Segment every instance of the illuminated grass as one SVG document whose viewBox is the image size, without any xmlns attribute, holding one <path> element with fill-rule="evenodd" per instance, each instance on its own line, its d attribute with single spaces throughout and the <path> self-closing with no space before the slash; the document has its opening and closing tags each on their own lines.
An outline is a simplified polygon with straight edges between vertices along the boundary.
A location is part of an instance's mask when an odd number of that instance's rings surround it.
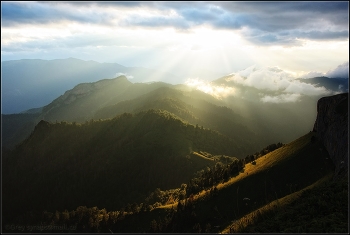
<svg viewBox="0 0 350 235">
<path fill-rule="evenodd" d="M 208 190 L 204 190 L 194 195 L 192 200 L 194 204 L 193 212 L 195 216 L 196 223 L 203 229 L 209 224 L 210 232 L 216 233 L 225 232 L 233 227 L 234 231 L 251 231 L 247 226 L 254 226 L 254 221 L 262 218 L 267 219 L 277 212 L 282 212 L 286 205 L 289 211 L 294 209 L 287 206 L 301 198 L 304 192 L 328 179 L 333 170 L 333 166 L 326 151 L 321 151 L 323 146 L 319 141 L 311 142 L 311 137 L 315 134 L 311 132 L 284 146 L 257 159 L 255 164 L 246 164 L 244 170 L 224 183 L 220 183 L 215 186 L 218 190 L 215 195 Z M 160 221 L 161 215 L 165 215 L 173 209 L 177 211 L 178 201 L 171 204 L 160 206 L 145 214 L 143 219 L 139 217 L 140 220 L 147 219 L 143 223 L 148 227 L 152 220 Z M 189 228 L 180 228 L 181 231 L 191 232 L 194 225 L 189 222 L 189 224 L 181 224 Z M 132 222 L 131 219 L 124 221 L 120 228 Z M 247 204 L 243 199 L 250 198 L 250 203 Z M 131 230 L 135 232 L 146 231 L 146 227 L 142 230 Z M 297 226 L 312 221 L 306 221 L 296 225 Z M 273 229 L 263 231 L 280 231 L 277 229 Z M 277 218 L 273 225 L 278 224 L 278 216 Z M 320 195 L 313 195 L 316 199 Z M 184 204 L 185 200 L 180 201 Z M 179 214 L 180 217 L 185 215 Z M 198 156 L 198 159 L 203 159 Z"/>
<path fill-rule="evenodd" d="M 328 174 L 328 175 L 324 177 L 316 182 L 308 186 L 303 189 L 286 196 L 282 198 L 276 200 L 244 216 L 238 220 L 234 221 L 231 225 L 227 226 L 221 233 L 234 233 L 239 232 L 245 228 L 249 225 L 253 224 L 264 218 L 268 218 L 270 214 L 280 210 L 284 210 L 284 207 L 289 204 L 298 199 L 304 191 L 311 189 L 318 186 L 326 181 L 331 179 L 332 174 Z"/>
<path fill-rule="evenodd" d="M 207 160 L 214 161 L 214 160 L 203 155 L 199 153 L 194 151 L 194 152 L 191 153 L 191 156 L 199 157 L 204 159 Z"/>
<path fill-rule="evenodd" d="M 310 138 L 312 137 L 313 133 L 308 133 L 302 137 L 271 152 L 261 157 L 256 160 L 256 166 L 251 163 L 246 164 L 243 173 L 241 173 L 235 177 L 233 177 L 228 181 L 224 183 L 220 183 L 216 186 L 218 190 L 220 190 L 238 182 L 246 178 L 263 171 L 267 170 L 273 166 L 278 165 L 282 161 L 286 160 L 291 157 L 310 142 Z M 209 190 L 202 190 L 198 195 L 194 195 L 194 199 L 196 200 L 206 196 L 209 192 Z M 170 208 L 172 207 L 176 208 L 177 202 L 176 203 L 164 206 L 160 206 L 159 208 Z M 197 152 L 193 152 L 193 154 L 200 157 L 207 158 Z"/>
</svg>

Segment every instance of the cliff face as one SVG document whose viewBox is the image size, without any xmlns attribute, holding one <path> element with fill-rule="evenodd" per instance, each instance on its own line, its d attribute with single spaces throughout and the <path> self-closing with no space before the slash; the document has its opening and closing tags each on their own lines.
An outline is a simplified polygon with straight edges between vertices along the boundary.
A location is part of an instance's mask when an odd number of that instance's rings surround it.
<svg viewBox="0 0 350 235">
<path fill-rule="evenodd" d="M 317 117 L 314 126 L 314 130 L 316 133 L 318 139 L 323 143 L 331 158 L 335 166 L 335 170 L 334 179 L 347 175 L 348 171 L 348 101 L 348 93 L 342 93 L 344 94 L 333 95 L 335 96 L 324 97 L 319 100 L 317 106 Z"/>
</svg>

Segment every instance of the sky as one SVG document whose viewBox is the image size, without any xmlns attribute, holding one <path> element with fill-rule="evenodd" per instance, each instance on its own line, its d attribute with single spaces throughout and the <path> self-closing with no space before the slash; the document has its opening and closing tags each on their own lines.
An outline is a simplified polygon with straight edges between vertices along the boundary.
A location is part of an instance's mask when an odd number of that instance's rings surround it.
<svg viewBox="0 0 350 235">
<path fill-rule="evenodd" d="M 315 75 L 329 75 L 336 76 L 340 73 L 348 77 L 349 45 L 349 5 L 347 1 L 339 2 L 152 2 L 5 2 L 1 1 L 1 60 L 38 59 L 63 59 L 71 57 L 86 60 L 92 60 L 103 63 L 116 63 L 130 67 L 134 66 L 185 74 L 189 71 L 199 70 L 223 74 L 228 74 L 243 71 L 252 66 L 257 66 L 262 68 L 277 67 L 296 77 L 311 77 Z"/>
</svg>

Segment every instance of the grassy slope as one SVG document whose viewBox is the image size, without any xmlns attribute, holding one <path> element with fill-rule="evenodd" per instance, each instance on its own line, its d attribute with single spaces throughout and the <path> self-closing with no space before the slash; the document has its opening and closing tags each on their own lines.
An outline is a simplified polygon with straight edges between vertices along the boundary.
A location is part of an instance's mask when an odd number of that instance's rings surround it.
<svg viewBox="0 0 350 235">
<path fill-rule="evenodd" d="M 301 197 L 302 193 L 308 190 L 321 185 L 326 181 L 331 179 L 332 173 L 330 173 L 314 183 L 302 189 L 279 199 L 277 199 L 253 211 L 239 219 L 235 221 L 223 230 L 222 229 L 221 233 L 228 233 L 237 232 L 241 231 L 245 229 L 249 226 L 261 221 L 269 217 L 269 214 L 276 212 L 280 210 L 286 210 L 286 206 L 287 206 Z"/>
<path fill-rule="evenodd" d="M 293 233 L 297 232 L 328 233 L 336 232 L 343 233 L 348 233 L 348 180 L 343 180 L 336 182 L 332 182 L 332 172 L 313 184 L 301 190 L 274 201 L 252 212 L 238 220 L 234 221 L 231 225 L 224 229 L 221 233 L 255 233 L 272 232 Z"/>
<path fill-rule="evenodd" d="M 286 196 L 310 185 L 331 172 L 333 168 L 328 155 L 319 142 L 311 143 L 311 138 L 314 133 L 309 133 L 296 140 L 276 150 L 257 160 L 255 165 L 250 163 L 246 165 L 245 171 L 227 182 L 216 187 L 219 189 L 217 197 L 209 197 L 209 192 L 203 192 L 195 196 L 195 207 L 196 221 L 204 228 L 206 224 L 211 223 L 211 232 L 218 232 L 230 225 L 233 221 L 238 219 L 254 210 L 263 206 L 272 201 Z M 172 207 L 177 208 L 175 204 L 164 207 L 158 208 L 148 213 L 142 213 L 118 222 L 113 229 L 117 232 L 145 232 L 149 227 L 150 223 L 153 219 L 158 220 L 164 217 Z M 247 206 L 243 200 L 246 197 L 250 198 L 250 202 Z M 191 232 L 191 228 L 183 228 L 182 232 Z M 133 222 L 138 221 L 137 227 Z"/>
</svg>

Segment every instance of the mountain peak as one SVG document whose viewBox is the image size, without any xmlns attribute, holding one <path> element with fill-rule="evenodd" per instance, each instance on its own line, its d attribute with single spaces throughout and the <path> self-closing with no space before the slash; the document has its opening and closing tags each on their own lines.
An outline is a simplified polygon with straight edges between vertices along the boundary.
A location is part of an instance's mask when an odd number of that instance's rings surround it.
<svg viewBox="0 0 350 235">
<path fill-rule="evenodd" d="M 126 76 L 125 75 L 121 75 L 117 77 L 114 79 L 123 80 L 128 80 Z"/>
</svg>

